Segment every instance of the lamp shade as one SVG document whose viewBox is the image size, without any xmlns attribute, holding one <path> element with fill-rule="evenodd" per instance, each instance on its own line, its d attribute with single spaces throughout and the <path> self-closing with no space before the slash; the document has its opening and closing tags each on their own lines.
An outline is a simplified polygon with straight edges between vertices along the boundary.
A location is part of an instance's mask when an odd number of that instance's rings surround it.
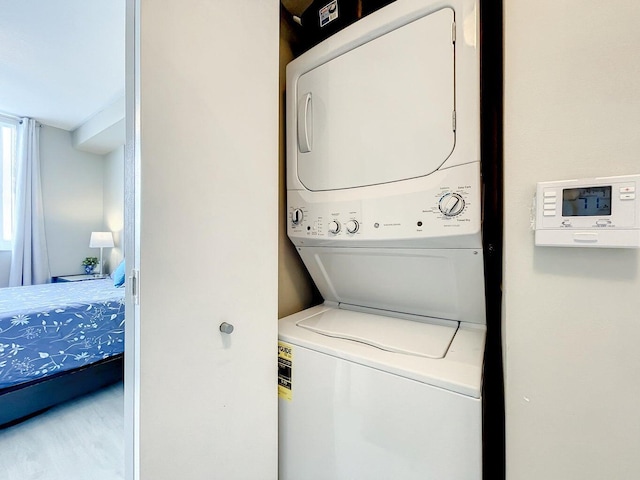
<svg viewBox="0 0 640 480">
<path fill-rule="evenodd" d="M 89 248 L 111 247 L 115 246 L 114 245 L 113 236 L 111 232 L 92 232 L 91 234 Z"/>
</svg>

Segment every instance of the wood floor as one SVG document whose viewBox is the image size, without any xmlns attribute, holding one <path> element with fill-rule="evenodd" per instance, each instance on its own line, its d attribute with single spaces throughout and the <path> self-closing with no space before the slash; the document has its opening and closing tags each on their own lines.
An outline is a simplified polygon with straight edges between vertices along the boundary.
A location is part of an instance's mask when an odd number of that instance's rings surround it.
<svg viewBox="0 0 640 480">
<path fill-rule="evenodd" d="M 4 480 L 120 480 L 124 478 L 123 383 L 118 383 L 99 391 L 53 408 L 43 414 L 17 425 L 0 430 L 0 477 Z"/>
</svg>

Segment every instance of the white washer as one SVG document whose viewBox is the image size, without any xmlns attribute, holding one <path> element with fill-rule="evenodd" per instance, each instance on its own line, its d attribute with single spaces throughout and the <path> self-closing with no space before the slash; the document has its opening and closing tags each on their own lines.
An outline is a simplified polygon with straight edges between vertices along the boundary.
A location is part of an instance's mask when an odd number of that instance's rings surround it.
<svg viewBox="0 0 640 480">
<path fill-rule="evenodd" d="M 336 309 L 332 306 L 322 305 L 288 317 L 280 323 L 280 346 L 290 348 L 291 370 L 282 374 L 291 376 L 290 399 L 280 398 L 279 438 L 280 442 L 279 479 L 329 480 L 352 479 L 460 479 L 469 480 L 482 478 L 482 426 L 481 385 L 485 330 L 483 326 L 459 326 L 454 322 L 438 325 Z M 396 353 L 356 341 L 331 337 L 343 328 L 351 329 L 351 338 L 358 337 L 358 331 L 375 333 L 383 344 L 406 352 Z M 331 333 L 321 334 L 307 328 L 319 328 Z"/>
<path fill-rule="evenodd" d="M 319 44 L 287 66 L 287 171 L 288 233 L 326 303 L 282 319 L 279 328 L 279 475 L 280 480 L 404 479 L 473 480 L 482 478 L 482 373 L 486 331 L 481 223 L 478 7 L 476 0 L 399 0 L 366 17 Z"/>
</svg>

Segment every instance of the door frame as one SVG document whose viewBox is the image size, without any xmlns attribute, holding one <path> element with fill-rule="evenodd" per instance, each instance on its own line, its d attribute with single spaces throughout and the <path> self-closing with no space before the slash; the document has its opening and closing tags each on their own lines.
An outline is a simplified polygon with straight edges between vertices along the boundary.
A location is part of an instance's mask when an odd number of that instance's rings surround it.
<svg viewBox="0 0 640 480">
<path fill-rule="evenodd" d="M 140 242 L 139 236 L 140 200 L 140 119 L 139 104 L 140 93 L 139 72 L 140 68 L 139 57 L 140 47 L 139 24 L 140 0 L 126 0 L 125 31 L 125 112 L 126 140 L 124 156 L 124 250 L 126 257 L 126 291 L 125 310 L 126 314 L 125 331 L 124 418 L 125 480 L 140 480 L 139 450 L 140 388 L 140 366 L 139 347 L 140 342 L 139 313 L 139 303 L 135 294 L 136 283 L 138 279 Z"/>
</svg>

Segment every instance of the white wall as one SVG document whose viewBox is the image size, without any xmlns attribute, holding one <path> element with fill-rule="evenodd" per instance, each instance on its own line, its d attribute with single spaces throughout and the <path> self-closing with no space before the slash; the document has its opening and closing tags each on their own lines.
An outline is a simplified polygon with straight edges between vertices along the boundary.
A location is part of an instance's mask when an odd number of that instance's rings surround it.
<svg viewBox="0 0 640 480">
<path fill-rule="evenodd" d="M 103 216 L 103 160 L 102 156 L 75 150 L 72 145 L 71 132 L 45 125 L 40 130 L 40 151 L 43 204 L 51 276 L 83 273 L 81 262 L 87 256 L 99 256 L 99 250 L 88 248 L 91 231 L 102 230 Z"/>
<path fill-rule="evenodd" d="M 104 250 L 104 264 L 103 273 L 111 273 L 118 265 L 124 255 L 123 243 L 124 225 L 124 147 L 122 145 L 103 157 L 103 230 L 113 232 L 115 248 Z"/>
<path fill-rule="evenodd" d="M 640 173 L 640 3 L 633 0 L 618 0 L 607 2 L 505 0 L 505 230 L 503 340 L 505 353 L 507 474 L 509 480 L 625 479 L 640 478 L 640 354 L 640 250 L 534 248 L 529 222 L 529 212 L 536 181 Z"/>
<path fill-rule="evenodd" d="M 11 265 L 11 251 L 5 250 L 0 250 L 0 288 L 7 287 L 9 283 L 9 277 Z"/>
</svg>

